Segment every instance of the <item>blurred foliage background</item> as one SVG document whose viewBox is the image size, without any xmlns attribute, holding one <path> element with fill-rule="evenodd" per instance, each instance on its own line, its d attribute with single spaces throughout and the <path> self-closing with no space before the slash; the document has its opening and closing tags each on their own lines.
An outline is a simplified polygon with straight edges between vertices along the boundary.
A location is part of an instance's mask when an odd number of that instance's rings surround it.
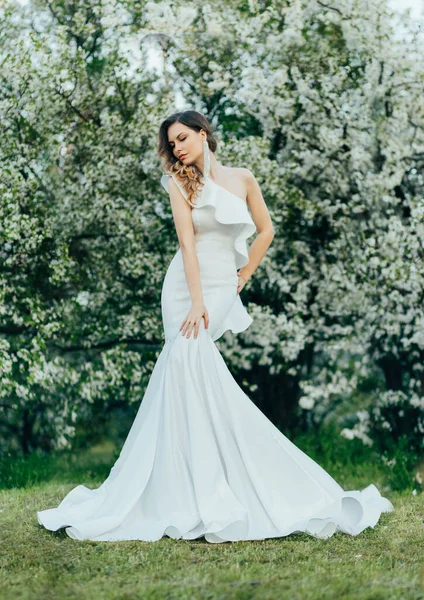
<svg viewBox="0 0 424 600">
<path fill-rule="evenodd" d="M 392 13 L 386 1 L 250 0 L 202 2 L 119 0 L 34 0 L 25 4 L 7 0 L 0 6 L 0 445 L 4 482 L 13 461 L 34 460 L 38 467 L 53 452 L 89 448 L 107 438 L 119 449 L 128 431 L 163 343 L 160 304 L 161 281 L 178 246 L 168 198 L 159 184 L 161 172 L 156 150 L 160 122 L 181 107 L 200 110 L 212 121 L 219 143 L 216 157 L 224 164 L 250 168 L 259 182 L 277 231 L 271 248 L 241 296 L 255 323 L 238 337 L 227 332 L 217 343 L 238 383 L 274 424 L 318 458 L 337 446 L 344 457 L 362 456 L 385 466 L 393 489 L 422 489 L 421 459 L 424 447 L 424 93 L 423 34 L 417 23 Z"/>
</svg>

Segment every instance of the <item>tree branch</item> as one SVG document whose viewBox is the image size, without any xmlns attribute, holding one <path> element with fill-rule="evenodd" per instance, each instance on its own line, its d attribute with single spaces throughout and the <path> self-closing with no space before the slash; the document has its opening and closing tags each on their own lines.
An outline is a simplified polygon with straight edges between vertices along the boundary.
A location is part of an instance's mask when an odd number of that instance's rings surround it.
<svg viewBox="0 0 424 600">
<path fill-rule="evenodd" d="M 159 350 L 162 346 L 158 344 L 149 344 L 142 340 L 128 338 L 128 339 L 122 338 L 124 339 L 119 339 L 101 342 L 92 345 L 88 347 L 83 345 L 75 345 L 66 347 L 62 347 L 52 344 L 52 346 L 62 354 L 66 354 L 74 352 L 84 351 L 103 350 L 109 349 L 118 345 L 125 345 L 132 346 L 135 351 L 146 352 Z"/>
<path fill-rule="evenodd" d="M 321 6 L 330 10 L 332 10 L 338 13 L 343 18 L 345 18 L 342 12 L 338 8 L 330 6 L 326 4 L 319 0 L 317 0 L 317 3 Z"/>
</svg>

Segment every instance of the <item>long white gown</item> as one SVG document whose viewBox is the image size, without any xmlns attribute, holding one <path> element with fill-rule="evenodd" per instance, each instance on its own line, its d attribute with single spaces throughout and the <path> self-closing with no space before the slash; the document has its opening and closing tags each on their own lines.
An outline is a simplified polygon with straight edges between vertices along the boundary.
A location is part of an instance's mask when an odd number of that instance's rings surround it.
<svg viewBox="0 0 424 600">
<path fill-rule="evenodd" d="M 178 330 L 191 305 L 181 250 L 177 251 L 168 268 L 163 284 L 161 302 L 165 340 L 137 414 L 118 458 L 105 481 L 95 490 L 82 485 L 73 488 L 56 508 L 37 511 L 38 522 L 52 532 L 64 527 L 72 539 L 102 541 L 133 540 L 156 541 L 165 535 L 177 539 L 194 539 L 204 536 L 208 542 L 255 540 L 285 536 L 297 532 L 305 532 L 315 537 L 328 538 L 338 530 L 354 536 L 377 524 L 381 513 L 394 510 L 392 503 L 381 495 L 373 483 L 361 491 L 345 491 L 326 471 L 281 433 L 240 388 L 232 376 L 214 342 L 227 330 L 237 333 L 247 329 L 252 321 L 237 292 L 237 269 L 248 263 L 247 240 L 256 230 L 245 201 L 207 177 L 192 214 L 204 301 L 210 317 L 209 329 L 205 328 L 202 320 L 198 338 L 187 338 Z M 160 182 L 168 190 L 169 175 L 163 175 Z"/>
</svg>

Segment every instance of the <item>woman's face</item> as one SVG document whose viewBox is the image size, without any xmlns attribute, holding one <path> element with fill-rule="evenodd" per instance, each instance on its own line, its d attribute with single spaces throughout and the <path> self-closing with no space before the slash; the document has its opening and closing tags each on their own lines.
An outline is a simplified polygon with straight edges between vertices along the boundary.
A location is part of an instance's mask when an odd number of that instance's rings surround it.
<svg viewBox="0 0 424 600">
<path fill-rule="evenodd" d="M 185 165 L 193 164 L 199 156 L 203 154 L 203 148 L 202 143 L 206 136 L 203 130 L 199 132 L 196 131 L 179 122 L 175 122 L 167 129 L 168 141 L 175 157 Z"/>
</svg>

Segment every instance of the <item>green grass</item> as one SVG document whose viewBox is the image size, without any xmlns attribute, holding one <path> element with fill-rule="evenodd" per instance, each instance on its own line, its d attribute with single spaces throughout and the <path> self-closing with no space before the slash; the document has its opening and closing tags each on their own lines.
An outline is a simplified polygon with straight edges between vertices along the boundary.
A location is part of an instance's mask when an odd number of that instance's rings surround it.
<svg viewBox="0 0 424 600">
<path fill-rule="evenodd" d="M 424 599 L 424 494 L 413 495 L 410 491 L 391 493 L 384 479 L 384 473 L 376 462 L 366 463 L 320 461 L 345 489 L 359 489 L 372 482 L 393 502 L 396 512 L 383 514 L 377 526 L 354 537 L 339 532 L 327 540 L 319 540 L 302 533 L 269 540 L 211 544 L 202 539 L 193 541 L 164 538 L 157 542 L 96 542 L 71 540 L 64 531 L 51 532 L 38 525 L 36 511 L 57 505 L 72 488 L 81 483 L 96 488 L 107 475 L 117 452 L 112 446 L 100 446 L 87 452 L 65 453 L 45 458 L 34 456 L 25 461 L 3 462 L 3 488 L 0 492 L 1 554 L 0 599 L 5 600 L 56 600 L 76 598 L 91 600 L 210 599 L 329 600 L 336 599 L 389 600 Z"/>
</svg>

